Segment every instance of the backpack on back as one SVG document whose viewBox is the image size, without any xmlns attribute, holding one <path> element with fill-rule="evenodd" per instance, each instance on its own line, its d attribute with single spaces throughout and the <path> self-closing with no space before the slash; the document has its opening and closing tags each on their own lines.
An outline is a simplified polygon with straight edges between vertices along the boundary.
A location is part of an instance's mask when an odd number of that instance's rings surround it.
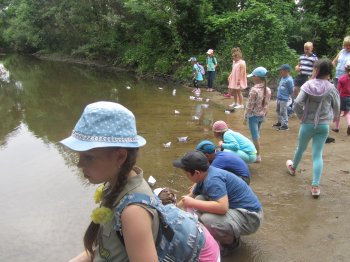
<svg viewBox="0 0 350 262">
<path fill-rule="evenodd" d="M 201 74 L 204 75 L 205 75 L 205 70 L 203 66 L 204 65 L 202 65 L 198 63 L 197 64 L 197 65 Z"/>
<path fill-rule="evenodd" d="M 155 244 L 159 261 L 163 262 L 190 262 L 198 261 L 199 254 L 205 243 L 205 236 L 200 223 L 197 218 L 171 204 L 164 206 L 156 196 L 152 197 L 139 193 L 133 193 L 135 194 L 126 195 L 115 208 L 117 234 L 122 238 L 121 233 L 121 213 L 128 205 L 137 203 L 149 206 L 155 208 L 159 215 L 159 219 L 160 223 L 156 242 Z"/>
</svg>

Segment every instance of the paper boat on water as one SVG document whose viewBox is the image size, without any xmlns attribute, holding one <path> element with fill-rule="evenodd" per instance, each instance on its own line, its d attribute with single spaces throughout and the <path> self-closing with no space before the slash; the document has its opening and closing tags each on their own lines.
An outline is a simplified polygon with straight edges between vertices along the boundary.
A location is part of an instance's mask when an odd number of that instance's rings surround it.
<svg viewBox="0 0 350 262">
<path fill-rule="evenodd" d="M 230 114 L 232 113 L 228 110 L 225 110 L 224 113 L 226 114 Z"/>
<path fill-rule="evenodd" d="M 156 182 L 156 179 L 152 176 L 151 175 L 148 179 L 148 183 L 150 186 L 154 186 Z"/>
<path fill-rule="evenodd" d="M 195 116 L 192 116 L 192 120 L 199 120 L 199 117 Z"/>
<path fill-rule="evenodd" d="M 130 86 L 126 86 L 126 89 L 129 90 L 132 88 Z"/>
<path fill-rule="evenodd" d="M 201 107 L 204 108 L 208 108 L 209 106 L 209 104 L 201 104 Z"/>
<path fill-rule="evenodd" d="M 209 102 L 211 100 L 208 98 L 204 100 L 207 102 Z"/>
<path fill-rule="evenodd" d="M 168 143 L 163 143 L 163 147 L 165 148 L 169 148 L 171 146 L 171 142 L 166 142 Z"/>
<path fill-rule="evenodd" d="M 197 99 L 193 96 L 188 97 L 191 99 L 189 100 L 195 100 Z"/>
<path fill-rule="evenodd" d="M 182 137 L 177 137 L 178 141 L 181 142 L 187 142 L 188 138 L 188 136 L 184 136 Z"/>
<path fill-rule="evenodd" d="M 203 98 L 202 97 L 198 97 L 194 99 L 197 101 L 203 101 Z"/>
<path fill-rule="evenodd" d="M 176 110 L 174 110 L 174 112 L 176 115 L 180 114 L 180 111 Z"/>
</svg>

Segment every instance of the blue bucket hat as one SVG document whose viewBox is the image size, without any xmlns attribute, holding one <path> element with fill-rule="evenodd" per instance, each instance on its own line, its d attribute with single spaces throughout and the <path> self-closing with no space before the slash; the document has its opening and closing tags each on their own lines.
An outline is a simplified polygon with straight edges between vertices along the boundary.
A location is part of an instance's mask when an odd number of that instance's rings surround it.
<svg viewBox="0 0 350 262">
<path fill-rule="evenodd" d="M 197 58 L 196 57 L 192 57 L 187 61 L 190 62 L 197 62 Z"/>
<path fill-rule="evenodd" d="M 268 72 L 266 68 L 262 67 L 258 67 L 254 69 L 251 74 L 250 74 L 246 77 L 250 77 L 255 76 L 264 78 L 267 77 Z"/>
<path fill-rule="evenodd" d="M 197 150 L 205 154 L 208 153 L 206 154 L 211 154 L 215 152 L 215 148 L 216 148 L 214 143 L 209 140 L 204 140 L 202 141 L 197 145 L 196 150 Z"/>
<path fill-rule="evenodd" d="M 60 141 L 60 143 L 75 151 L 86 151 L 95 148 L 110 147 L 137 148 L 146 145 L 146 140 L 142 137 L 137 135 L 136 124 L 135 118 L 132 112 L 123 106 L 117 103 L 102 101 L 90 104 L 85 108 L 83 113 L 74 128 L 70 137 Z"/>
</svg>

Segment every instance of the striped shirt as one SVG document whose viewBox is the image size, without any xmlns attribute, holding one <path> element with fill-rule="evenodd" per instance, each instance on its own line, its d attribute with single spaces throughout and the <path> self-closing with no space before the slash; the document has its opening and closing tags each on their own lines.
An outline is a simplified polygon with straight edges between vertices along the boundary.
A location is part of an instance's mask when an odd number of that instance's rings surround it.
<svg viewBox="0 0 350 262">
<path fill-rule="evenodd" d="M 312 55 L 308 56 L 304 54 L 302 54 L 299 59 L 300 70 L 300 74 L 303 75 L 311 76 L 313 71 L 313 66 L 315 62 L 316 61 L 318 60 L 317 56 L 314 54 L 310 54 Z"/>
</svg>

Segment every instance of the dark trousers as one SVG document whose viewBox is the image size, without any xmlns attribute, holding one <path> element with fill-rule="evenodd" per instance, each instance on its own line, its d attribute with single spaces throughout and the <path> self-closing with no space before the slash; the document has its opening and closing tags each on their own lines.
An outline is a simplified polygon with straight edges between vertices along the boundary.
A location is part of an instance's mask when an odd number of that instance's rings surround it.
<svg viewBox="0 0 350 262">
<path fill-rule="evenodd" d="M 215 77 L 215 71 L 207 71 L 208 84 L 208 88 L 213 88 L 213 84 Z"/>
</svg>

